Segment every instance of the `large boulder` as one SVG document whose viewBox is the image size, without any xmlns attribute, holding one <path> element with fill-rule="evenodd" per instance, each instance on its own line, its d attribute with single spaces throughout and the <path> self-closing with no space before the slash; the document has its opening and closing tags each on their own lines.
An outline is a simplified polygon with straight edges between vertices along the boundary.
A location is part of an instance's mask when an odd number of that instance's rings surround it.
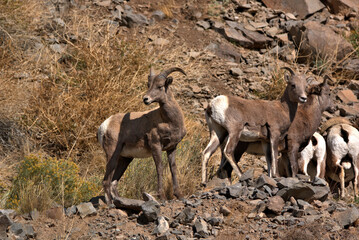
<svg viewBox="0 0 359 240">
<path fill-rule="evenodd" d="M 263 3 L 268 7 L 273 9 L 277 9 L 292 13 L 296 12 L 297 13 L 299 18 L 303 19 L 308 15 L 312 14 L 324 8 L 325 7 L 321 2 L 320 0 L 262 0 Z"/>
<path fill-rule="evenodd" d="M 357 12 L 359 12 L 359 1 L 357 0 L 322 0 L 326 6 L 327 5 L 329 7 L 330 11 L 331 12 L 335 14 L 342 13 L 340 14 L 346 15 L 354 11 Z"/>
<path fill-rule="evenodd" d="M 299 60 L 304 61 L 310 62 L 314 60 L 331 61 L 340 61 L 353 52 L 353 46 L 343 38 L 343 37 L 336 33 L 330 28 L 313 21 L 309 21 L 305 23 L 299 23 L 291 27 L 289 34 L 296 46 L 299 50 Z"/>
</svg>

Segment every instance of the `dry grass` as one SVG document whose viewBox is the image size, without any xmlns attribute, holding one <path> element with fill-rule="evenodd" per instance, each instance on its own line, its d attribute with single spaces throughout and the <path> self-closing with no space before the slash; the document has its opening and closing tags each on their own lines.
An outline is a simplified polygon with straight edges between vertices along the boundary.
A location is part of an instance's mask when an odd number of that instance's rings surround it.
<svg viewBox="0 0 359 240">
<path fill-rule="evenodd" d="M 0 93 L 2 93 L 0 112 L 1 171 L 0 184 L 2 194 L 2 203 L 6 199 L 16 167 L 25 154 L 42 151 L 45 155 L 72 160 L 79 166 L 82 177 L 90 177 L 103 178 L 105 163 L 104 153 L 96 141 L 97 128 L 107 117 L 117 112 L 138 111 L 147 109 L 140 99 L 146 90 L 147 75 L 151 64 L 158 62 L 155 68 L 159 70 L 166 68 L 170 65 L 179 65 L 177 55 L 184 49 L 173 49 L 167 53 L 165 48 L 157 52 L 144 41 L 137 39 L 133 41 L 127 39 L 114 27 L 106 23 L 104 12 L 91 9 L 81 10 L 73 10 L 64 18 L 66 26 L 58 26 L 48 19 L 49 13 L 42 1 L 28 0 L 30 1 L 0 1 Z M 180 144 L 177 154 L 177 162 L 181 187 L 184 194 L 192 194 L 197 188 L 200 181 L 200 154 L 207 139 L 207 133 L 203 126 L 185 111 L 188 134 Z M 155 193 L 157 182 L 155 167 L 152 159 L 135 159 L 126 172 L 118 187 L 124 196 L 140 198 L 142 191 Z M 23 188 L 21 199 L 21 212 L 36 208 L 44 209 L 55 200 L 45 195 L 46 190 L 41 184 L 27 188 Z M 168 166 L 165 175 L 167 197 L 172 197 L 170 172 Z M 52 49 L 52 43 L 65 44 L 64 52 L 58 53 Z M 164 7 L 169 8 L 168 15 L 174 2 L 170 1 Z M 40 194 L 44 197 L 38 201 L 30 201 Z M 181 82 L 176 80 L 173 87 L 180 88 Z"/>
</svg>

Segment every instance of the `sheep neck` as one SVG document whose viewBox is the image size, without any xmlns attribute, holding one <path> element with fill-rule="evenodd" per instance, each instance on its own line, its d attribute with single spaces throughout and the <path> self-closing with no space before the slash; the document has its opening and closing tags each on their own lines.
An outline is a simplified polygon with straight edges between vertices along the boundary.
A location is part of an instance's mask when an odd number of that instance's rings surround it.
<svg viewBox="0 0 359 240">
<path fill-rule="evenodd" d="M 293 102 L 290 100 L 288 86 L 285 90 L 285 91 L 281 98 L 281 103 L 284 109 L 288 112 L 289 112 L 290 121 L 291 123 L 294 119 L 296 112 L 297 112 L 298 104 L 297 102 Z"/>
<path fill-rule="evenodd" d="M 175 99 L 171 91 L 169 89 L 167 93 L 167 97 L 166 101 L 160 102 L 160 109 L 161 115 L 164 121 L 172 126 L 179 128 L 182 128 L 183 126 L 184 119 L 183 114 L 179 105 Z"/>
</svg>

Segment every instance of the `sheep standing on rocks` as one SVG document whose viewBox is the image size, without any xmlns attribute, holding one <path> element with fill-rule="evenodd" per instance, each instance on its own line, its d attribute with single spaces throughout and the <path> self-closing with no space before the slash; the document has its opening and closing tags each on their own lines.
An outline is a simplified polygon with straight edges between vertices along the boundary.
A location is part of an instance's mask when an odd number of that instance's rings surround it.
<svg viewBox="0 0 359 240">
<path fill-rule="evenodd" d="M 106 200 L 107 204 L 112 204 L 119 196 L 117 188 L 118 182 L 130 163 L 135 158 L 146 158 L 152 156 L 155 162 L 157 172 L 158 184 L 158 194 L 161 199 L 165 198 L 163 187 L 163 180 L 162 151 L 166 151 L 172 176 L 174 195 L 178 198 L 182 197 L 177 178 L 177 169 L 175 159 L 176 148 L 178 143 L 182 140 L 186 133 L 184 122 L 184 117 L 181 109 L 174 97 L 170 88 L 173 78 L 167 76 L 173 72 L 178 71 L 185 75 L 185 72 L 180 68 L 175 67 L 164 71 L 157 75 L 155 75 L 152 67 L 148 79 L 148 90 L 143 99 L 144 103 L 148 105 L 154 102 L 158 102 L 160 106 L 156 109 L 144 112 L 117 113 L 104 121 L 98 129 L 98 139 L 106 154 L 107 161 L 106 170 L 103 182 Z"/>
<path fill-rule="evenodd" d="M 202 185 L 206 185 L 207 166 L 208 160 L 218 147 L 222 145 L 224 158 L 230 163 L 237 176 L 241 176 L 240 169 L 236 163 L 234 154 L 236 147 L 239 142 L 262 142 L 263 149 L 261 150 L 265 153 L 268 167 L 268 172 L 269 176 L 278 176 L 278 165 L 277 161 L 278 151 L 278 145 L 281 139 L 286 133 L 295 116 L 299 102 L 304 103 L 307 99 L 306 89 L 307 83 L 307 79 L 305 75 L 296 74 L 291 68 L 286 68 L 291 74 L 291 76 L 285 75 L 287 86 L 280 100 L 281 101 L 249 100 L 232 96 L 218 96 L 211 101 L 205 113 L 206 118 L 210 133 L 210 141 L 203 152 L 202 163 Z"/>
<path fill-rule="evenodd" d="M 322 127 L 322 131 L 327 131 L 327 139 L 326 137 L 327 146 L 326 176 L 329 182 L 333 181 L 340 183 L 339 190 L 340 188 L 340 197 L 343 198 L 344 196 L 345 183 L 352 181 L 355 197 L 357 193 L 358 175 L 359 139 L 359 131 L 354 127 L 353 127 L 349 121 L 343 118 L 334 118 L 327 121 Z"/>
</svg>

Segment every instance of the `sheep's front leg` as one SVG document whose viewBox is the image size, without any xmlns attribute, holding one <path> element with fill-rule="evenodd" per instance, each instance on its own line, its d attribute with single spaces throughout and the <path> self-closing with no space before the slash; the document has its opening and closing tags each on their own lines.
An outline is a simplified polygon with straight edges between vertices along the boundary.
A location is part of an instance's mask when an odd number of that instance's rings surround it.
<svg viewBox="0 0 359 240">
<path fill-rule="evenodd" d="M 115 170 L 111 184 L 111 193 L 115 198 L 119 198 L 120 197 L 118 192 L 117 187 L 118 182 L 131 162 L 133 159 L 134 158 L 130 158 L 120 157 L 118 161 L 116 170 Z"/>
<path fill-rule="evenodd" d="M 292 174 L 292 177 L 295 177 L 298 172 L 298 162 L 297 164 L 298 154 L 299 146 L 298 144 L 294 144 L 292 143 L 294 142 L 290 141 L 288 143 L 289 148 L 288 150 L 289 154 L 288 154 L 290 162 Z"/>
<path fill-rule="evenodd" d="M 158 184 L 157 188 L 158 194 L 160 199 L 164 201 L 165 197 L 163 186 L 163 169 L 162 160 L 161 153 L 162 155 L 161 147 L 158 145 L 152 147 L 152 153 L 154 161 L 156 166 L 157 176 L 157 180 Z"/>
<path fill-rule="evenodd" d="M 181 199 L 183 196 L 180 190 L 180 187 L 178 182 L 177 173 L 177 168 L 175 159 L 176 151 L 176 146 L 175 148 L 167 151 L 167 155 L 171 172 L 173 185 L 173 191 L 175 196 L 179 199 Z"/>
<path fill-rule="evenodd" d="M 270 177 L 279 177 L 278 170 L 278 148 L 279 140 L 277 137 L 273 136 L 274 137 L 270 139 L 270 152 L 271 160 L 270 158 L 272 165 L 272 171 L 270 172 L 268 167 L 268 173 Z M 267 162 L 268 164 L 268 159 Z"/>
</svg>

